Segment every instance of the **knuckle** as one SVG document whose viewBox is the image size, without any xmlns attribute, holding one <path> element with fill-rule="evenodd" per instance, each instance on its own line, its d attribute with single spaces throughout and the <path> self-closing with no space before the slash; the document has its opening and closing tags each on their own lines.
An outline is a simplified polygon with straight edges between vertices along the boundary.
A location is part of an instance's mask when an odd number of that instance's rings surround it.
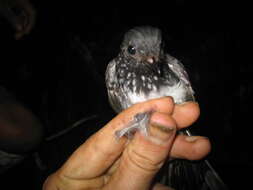
<svg viewBox="0 0 253 190">
<path fill-rule="evenodd" d="M 166 98 L 165 96 L 166 102 L 167 100 L 169 104 L 174 104 L 174 98 L 171 96 L 167 96 Z"/>
<path fill-rule="evenodd" d="M 161 167 L 163 163 L 163 161 L 158 161 L 154 159 L 149 158 L 149 157 L 142 154 L 134 150 L 131 150 L 127 151 L 127 157 L 130 162 L 130 164 L 132 164 L 140 169 L 141 169 L 148 172 L 153 172 L 158 171 Z"/>
</svg>

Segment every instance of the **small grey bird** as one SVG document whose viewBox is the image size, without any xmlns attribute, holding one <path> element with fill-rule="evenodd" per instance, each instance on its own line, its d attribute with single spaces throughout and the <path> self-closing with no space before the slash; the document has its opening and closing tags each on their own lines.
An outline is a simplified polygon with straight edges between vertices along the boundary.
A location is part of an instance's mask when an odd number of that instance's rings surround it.
<svg viewBox="0 0 253 190">
<path fill-rule="evenodd" d="M 172 56 L 164 52 L 162 45 L 162 38 L 161 31 L 157 28 L 147 26 L 142 27 L 136 27 L 128 31 L 124 36 L 119 55 L 108 64 L 106 72 L 106 83 L 109 101 L 113 109 L 118 113 L 136 103 L 142 102 L 151 99 L 167 96 L 173 97 L 175 103 L 178 104 L 190 101 L 194 101 L 194 92 L 191 86 L 187 72 L 181 62 Z M 164 167 L 161 173 L 160 181 L 165 184 L 179 190 L 194 189 L 209 190 L 226 189 L 225 185 L 207 161 L 194 162 L 183 160 L 174 160 L 169 162 Z M 137 129 L 146 135 L 148 135 L 147 129 L 150 116 L 150 113 L 138 113 L 128 127 L 118 131 L 116 135 L 118 139 L 126 134 L 129 138 Z M 186 129 L 183 133 L 187 135 L 192 135 Z"/>
</svg>

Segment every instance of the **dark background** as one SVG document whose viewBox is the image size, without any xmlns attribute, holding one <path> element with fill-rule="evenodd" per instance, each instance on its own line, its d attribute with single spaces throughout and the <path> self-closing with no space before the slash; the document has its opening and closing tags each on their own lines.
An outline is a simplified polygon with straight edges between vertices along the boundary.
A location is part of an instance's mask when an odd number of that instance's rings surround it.
<svg viewBox="0 0 253 190">
<path fill-rule="evenodd" d="M 40 189 L 46 176 L 60 167 L 70 154 L 92 134 L 100 128 L 115 115 L 108 105 L 104 80 L 104 72 L 109 61 L 117 55 L 124 32 L 137 25 L 150 25 L 158 27 L 162 30 L 167 52 L 176 57 L 183 62 L 190 76 L 196 96 L 201 108 L 201 115 L 194 127 L 198 133 L 209 137 L 213 146 L 209 159 L 212 164 L 223 180 L 230 188 L 246 186 L 250 177 L 246 177 L 246 172 L 252 170 L 252 158 L 249 152 L 250 141 L 243 134 L 244 127 L 248 122 L 250 106 L 248 101 L 253 91 L 249 81 L 250 65 L 243 65 L 237 61 L 234 51 L 240 48 L 242 42 L 227 28 L 232 19 L 226 18 L 228 8 L 213 1 L 195 2 L 182 0 L 175 0 L 164 4 L 147 3 L 139 6 L 132 2 L 119 2 L 112 5 L 91 5 L 74 1 L 68 2 L 34 1 L 33 3 L 37 11 L 37 19 L 35 27 L 29 35 L 22 39 L 17 41 L 13 38 L 14 32 L 5 20 L 1 18 L 0 27 L 0 84 L 10 91 L 39 117 L 45 127 L 46 137 L 50 136 L 72 124 L 79 119 L 95 114 L 97 115 L 96 119 L 85 123 L 61 137 L 50 142 L 45 141 L 37 151 L 46 168 L 40 169 L 37 165 L 33 156 L 27 157 L 22 163 L 0 176 L 0 182 L 3 186 L 10 183 L 9 189 L 14 189 L 17 185 L 21 189 Z M 232 77 L 232 67 L 236 64 L 236 79 Z M 241 113 L 244 119 L 240 120 Z"/>
</svg>

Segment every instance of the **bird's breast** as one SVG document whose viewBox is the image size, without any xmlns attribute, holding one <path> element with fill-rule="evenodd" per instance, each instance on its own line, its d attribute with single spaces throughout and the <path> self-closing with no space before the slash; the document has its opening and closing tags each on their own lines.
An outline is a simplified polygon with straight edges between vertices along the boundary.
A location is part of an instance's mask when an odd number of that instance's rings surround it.
<svg viewBox="0 0 253 190">
<path fill-rule="evenodd" d="M 152 99 L 168 96 L 173 97 L 175 103 L 181 103 L 187 100 L 187 97 L 189 93 L 189 87 L 185 83 L 178 79 L 176 75 L 167 68 L 163 76 L 158 72 L 153 72 L 153 70 L 143 69 L 137 69 L 130 66 L 126 66 L 121 64 L 120 66 L 116 67 L 117 78 L 118 84 L 119 89 L 114 90 L 120 91 L 120 95 L 119 99 L 121 100 L 122 107 L 125 109 L 130 106 L 137 103 L 146 101 Z"/>
<path fill-rule="evenodd" d="M 123 95 L 125 100 L 123 103 L 129 107 L 134 104 L 146 101 L 152 99 L 168 96 L 174 97 L 173 98 L 176 103 L 180 103 L 185 101 L 188 89 L 187 88 L 184 84 L 180 81 L 172 85 L 169 84 L 164 80 L 155 75 L 150 76 L 138 75 L 135 73 L 127 73 L 124 78 L 120 78 L 119 81 L 119 86 L 122 92 L 122 97 Z"/>
<path fill-rule="evenodd" d="M 188 90 L 180 81 L 179 83 L 173 86 L 169 86 L 163 85 L 159 87 L 159 88 L 155 86 L 151 86 L 151 88 L 147 90 L 147 87 L 144 91 L 142 90 L 138 91 L 134 91 L 128 90 L 126 89 L 125 93 L 129 103 L 128 102 L 129 106 L 130 106 L 137 103 L 146 101 L 152 99 L 164 97 L 169 96 L 173 97 L 175 103 L 180 103 L 185 102 L 187 98 Z"/>
</svg>

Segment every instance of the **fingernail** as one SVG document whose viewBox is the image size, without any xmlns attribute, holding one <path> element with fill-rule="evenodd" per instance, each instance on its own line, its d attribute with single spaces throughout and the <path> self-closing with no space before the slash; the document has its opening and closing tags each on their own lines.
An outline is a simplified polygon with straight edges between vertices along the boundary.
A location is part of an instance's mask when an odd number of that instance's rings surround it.
<svg viewBox="0 0 253 190">
<path fill-rule="evenodd" d="M 169 140 L 175 133 L 175 127 L 170 126 L 172 127 L 162 125 L 157 123 L 151 123 L 149 128 L 149 132 L 152 137 L 161 142 L 165 142 Z"/>
<path fill-rule="evenodd" d="M 193 136 L 188 136 L 184 139 L 188 142 L 195 142 L 198 138 L 199 137 Z"/>
</svg>

